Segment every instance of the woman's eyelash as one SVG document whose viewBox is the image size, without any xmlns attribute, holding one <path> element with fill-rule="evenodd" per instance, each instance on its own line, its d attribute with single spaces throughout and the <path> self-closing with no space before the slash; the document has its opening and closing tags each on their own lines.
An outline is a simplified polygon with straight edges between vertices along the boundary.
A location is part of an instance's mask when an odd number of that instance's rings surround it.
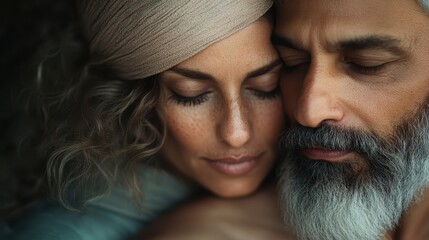
<svg viewBox="0 0 429 240">
<path fill-rule="evenodd" d="M 172 95 L 168 98 L 171 100 L 180 105 L 187 106 L 194 106 L 199 105 L 203 103 L 208 100 L 208 92 L 206 92 L 197 96 L 195 96 L 189 97 L 180 95 L 172 91 Z M 280 90 L 279 92 L 280 89 L 278 85 L 276 88 L 270 91 L 264 91 L 252 89 L 254 95 L 260 99 L 265 100 L 273 99 L 280 95 Z"/>
<path fill-rule="evenodd" d="M 255 96 L 263 100 L 269 99 L 273 99 L 280 95 L 280 89 L 279 84 L 276 88 L 270 91 L 264 91 L 252 89 L 253 92 Z"/>
<path fill-rule="evenodd" d="M 168 98 L 178 104 L 185 106 L 195 106 L 201 104 L 207 100 L 208 98 L 207 93 L 199 94 L 201 95 L 189 97 L 180 95 L 174 92 L 173 92 L 171 96 Z"/>
</svg>

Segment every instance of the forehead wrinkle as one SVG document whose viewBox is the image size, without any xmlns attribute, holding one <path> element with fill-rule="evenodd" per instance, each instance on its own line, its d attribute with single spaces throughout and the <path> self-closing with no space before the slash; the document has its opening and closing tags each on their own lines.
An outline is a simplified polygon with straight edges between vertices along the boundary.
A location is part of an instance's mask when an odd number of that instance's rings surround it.
<svg viewBox="0 0 429 240">
<path fill-rule="evenodd" d="M 337 7 L 332 7 L 334 0 L 319 0 L 317 5 L 311 2 L 313 1 L 289 1 L 284 1 L 283 6 L 284 7 L 278 11 L 285 11 L 284 17 L 280 13 L 280 17 L 283 21 L 283 25 L 286 21 L 288 26 L 284 26 L 284 29 L 293 25 L 296 29 L 288 31 L 288 36 L 299 33 L 303 35 L 299 38 L 300 42 L 310 41 L 312 40 L 308 40 L 309 33 L 316 31 L 320 32 L 319 37 L 323 36 L 327 39 L 340 39 L 335 37 L 344 34 L 344 30 L 350 34 L 354 32 L 346 29 L 348 25 L 356 29 L 361 32 L 365 26 L 355 20 L 359 18 L 359 12 L 362 12 L 362 8 L 369 8 L 368 6 L 361 6 L 357 0 L 350 0 L 357 3 L 352 4 L 344 2 L 344 5 L 341 1 L 335 2 Z M 365 4 L 370 4 L 370 8 L 381 8 L 383 3 L 379 1 L 373 1 Z M 382 21 L 381 24 L 387 27 L 392 24 L 387 21 Z M 357 8 L 360 11 L 353 11 Z"/>
<path fill-rule="evenodd" d="M 299 10 L 307 7 L 311 8 L 313 6 L 306 6 L 305 2 L 303 2 L 298 4 L 292 13 L 287 16 L 281 16 L 278 22 L 278 27 L 276 27 L 276 35 L 283 37 L 284 39 L 288 41 L 289 45 L 284 47 L 291 47 L 298 50 L 311 51 L 324 45 L 331 39 L 333 39 L 333 35 L 337 31 L 333 31 L 333 27 L 331 17 L 320 17 L 324 14 L 309 17 L 309 15 L 299 14 Z M 332 10 L 326 10 L 330 11 L 329 15 L 333 16 Z M 290 8 L 288 12 L 285 15 L 290 12 Z"/>
</svg>

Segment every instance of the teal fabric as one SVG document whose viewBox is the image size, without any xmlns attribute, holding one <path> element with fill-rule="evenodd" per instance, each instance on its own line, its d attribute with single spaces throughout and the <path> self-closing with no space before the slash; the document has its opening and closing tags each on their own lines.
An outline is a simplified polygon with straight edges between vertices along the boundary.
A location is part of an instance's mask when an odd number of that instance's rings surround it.
<svg viewBox="0 0 429 240">
<path fill-rule="evenodd" d="M 81 212 L 69 211 L 58 204 L 48 200 L 40 202 L 32 206 L 32 210 L 22 217 L 22 219 L 16 223 L 11 225 L 7 239 L 60 240 L 73 240 L 77 239 L 88 240 L 118 240 L 129 239 L 153 220 L 153 219 L 191 195 L 193 191 L 191 187 L 165 172 L 151 168 L 145 168 L 139 172 L 140 179 L 144 193 L 143 205 L 144 209 L 138 208 L 133 199 L 131 193 L 119 185 L 115 187 L 111 193 L 98 201 L 91 203 Z"/>
<path fill-rule="evenodd" d="M 0 220 L 0 239 L 6 239 L 5 236 L 12 234 L 12 231 L 8 223 L 4 220 Z"/>
</svg>

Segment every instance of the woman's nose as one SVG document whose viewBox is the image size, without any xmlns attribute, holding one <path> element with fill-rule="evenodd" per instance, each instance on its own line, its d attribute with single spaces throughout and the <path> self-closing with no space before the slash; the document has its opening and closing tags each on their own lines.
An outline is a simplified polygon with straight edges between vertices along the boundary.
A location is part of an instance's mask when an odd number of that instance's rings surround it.
<svg viewBox="0 0 429 240">
<path fill-rule="evenodd" d="M 251 135 L 251 131 L 250 124 L 248 120 L 248 114 L 245 107 L 238 101 L 232 101 L 225 106 L 222 110 L 224 116 L 221 120 L 220 127 L 220 134 L 222 141 L 233 147 L 240 147 L 246 144 L 250 139 Z"/>
</svg>

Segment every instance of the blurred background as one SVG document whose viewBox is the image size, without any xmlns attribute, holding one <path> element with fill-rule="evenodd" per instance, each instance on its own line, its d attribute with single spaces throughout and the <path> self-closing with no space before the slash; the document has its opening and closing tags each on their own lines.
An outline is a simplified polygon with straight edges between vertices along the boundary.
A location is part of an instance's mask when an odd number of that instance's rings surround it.
<svg viewBox="0 0 429 240">
<path fill-rule="evenodd" d="M 56 38 L 69 23 L 73 12 L 73 0 L 0 0 L 0 78 L 1 82 L 0 95 L 0 217 L 10 217 L 16 209 L 27 204 L 36 196 L 43 193 L 43 183 L 39 178 L 44 174 L 43 165 L 36 158 L 34 162 L 26 160 L 25 164 L 18 164 L 34 152 L 24 147 L 29 145 L 27 136 L 31 136 L 34 130 L 32 125 L 33 121 L 32 115 L 25 107 L 26 96 L 29 92 L 22 91 L 25 86 L 29 86 L 34 79 L 37 64 L 34 60 L 34 56 L 37 52 L 39 47 L 49 38 Z"/>
</svg>

